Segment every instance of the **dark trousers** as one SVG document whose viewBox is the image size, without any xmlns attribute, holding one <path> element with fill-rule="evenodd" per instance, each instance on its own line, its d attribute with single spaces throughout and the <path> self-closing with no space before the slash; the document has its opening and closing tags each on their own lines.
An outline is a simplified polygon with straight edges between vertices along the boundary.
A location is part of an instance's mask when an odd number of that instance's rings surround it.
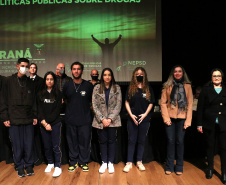
<svg viewBox="0 0 226 185">
<path fill-rule="evenodd" d="M 97 130 L 99 138 L 99 140 L 101 156 L 102 161 L 105 163 L 111 162 L 112 163 L 114 162 L 115 152 L 116 136 L 116 132 L 117 128 L 115 127 L 105 127 L 107 128 L 99 129 Z"/>
<path fill-rule="evenodd" d="M 12 148 L 9 136 L 9 128 L 4 126 L 3 122 L 0 122 L 0 162 L 4 160 L 7 162 L 5 163 L 13 163 L 13 159 Z"/>
<path fill-rule="evenodd" d="M 70 162 L 69 160 L 70 166 L 71 166 L 75 165 L 77 162 L 82 165 L 84 165 L 87 163 L 88 163 L 90 156 L 90 149 L 91 131 L 91 123 L 90 125 L 78 126 L 76 126 L 66 125 L 66 135 L 68 144 L 69 152 L 69 156 Z"/>
<path fill-rule="evenodd" d="M 34 164 L 36 165 L 40 165 L 44 160 L 44 147 L 42 143 L 41 134 L 39 122 L 38 124 L 34 126 L 34 160 L 35 160 Z"/>
<path fill-rule="evenodd" d="M 63 115 L 61 115 L 61 121 L 62 125 L 61 130 L 61 145 L 62 157 L 61 164 L 68 164 L 69 158 L 69 152 L 66 136 L 66 129 L 65 120 L 65 116 Z"/>
<path fill-rule="evenodd" d="M 33 166 L 34 162 L 34 129 L 32 124 L 28 125 L 18 125 L 20 126 L 11 125 L 11 127 L 9 127 L 9 134 L 12 145 L 13 151 L 13 158 L 17 169 L 25 168 L 31 166 Z"/>
<path fill-rule="evenodd" d="M 226 131 L 222 132 L 220 129 L 218 124 L 215 124 L 215 128 L 212 130 L 210 130 L 204 129 L 204 133 L 206 141 L 206 151 L 207 155 L 208 167 L 209 169 L 213 169 L 214 165 L 214 155 L 216 140 L 218 140 L 219 147 L 220 151 L 221 165 L 221 169 L 222 171 L 226 171 Z"/>
<path fill-rule="evenodd" d="M 60 145 L 61 139 L 61 122 L 59 122 L 52 126 L 51 125 L 52 131 L 47 131 L 42 125 L 41 128 L 41 133 L 44 146 L 45 154 L 45 156 L 47 160 L 48 164 L 54 164 L 54 167 L 60 167 L 61 165 L 61 160 L 62 154 Z"/>
<path fill-rule="evenodd" d="M 137 125 L 130 119 L 129 118 L 127 123 L 128 135 L 128 149 L 127 162 L 133 162 L 133 158 L 135 150 L 136 145 L 137 143 L 137 153 L 136 160 L 138 161 L 142 161 L 144 150 L 145 145 L 145 141 L 148 131 L 148 130 L 150 126 L 150 122 L 141 122 L 141 124 Z"/>
<path fill-rule="evenodd" d="M 175 171 L 178 172 L 183 172 L 183 167 L 184 159 L 183 161 L 184 153 L 184 141 L 185 129 L 183 129 L 185 119 L 172 119 L 171 117 L 172 124 L 169 126 L 165 125 L 166 130 L 167 140 L 167 150 L 166 167 L 166 171 L 174 171 L 174 166 L 175 154 L 175 150 L 176 152 L 176 164 Z"/>
</svg>

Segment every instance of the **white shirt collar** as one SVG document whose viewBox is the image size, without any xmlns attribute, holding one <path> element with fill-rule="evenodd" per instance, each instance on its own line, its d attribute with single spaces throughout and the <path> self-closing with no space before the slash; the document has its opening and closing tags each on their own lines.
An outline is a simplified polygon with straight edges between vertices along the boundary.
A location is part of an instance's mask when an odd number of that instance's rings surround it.
<svg viewBox="0 0 226 185">
<path fill-rule="evenodd" d="M 35 79 L 36 77 L 36 76 L 35 74 L 32 78 L 30 75 L 30 79 Z"/>
</svg>

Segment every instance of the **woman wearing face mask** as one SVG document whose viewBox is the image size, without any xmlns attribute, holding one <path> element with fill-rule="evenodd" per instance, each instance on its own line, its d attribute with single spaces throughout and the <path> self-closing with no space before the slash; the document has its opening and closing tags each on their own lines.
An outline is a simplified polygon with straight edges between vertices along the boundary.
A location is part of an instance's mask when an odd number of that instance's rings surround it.
<svg viewBox="0 0 226 185">
<path fill-rule="evenodd" d="M 53 175 L 53 177 L 58 177 L 62 173 L 61 166 L 61 151 L 60 147 L 61 135 L 61 123 L 60 114 L 62 98 L 60 91 L 57 89 L 56 82 L 56 77 L 54 73 L 52 72 L 47 72 L 44 77 L 44 83 L 45 83 L 44 87 L 38 94 L 37 102 L 38 106 L 38 117 L 40 121 L 41 119 L 41 132 L 42 138 L 44 145 L 45 154 L 48 164 L 48 165 L 45 170 L 46 173 L 51 172 L 52 169 L 55 168 Z"/>
<path fill-rule="evenodd" d="M 211 70 L 211 82 L 207 83 L 203 88 L 200 94 L 197 108 L 198 114 L 198 126 L 197 128 L 199 132 L 204 134 L 206 140 L 207 146 L 207 156 L 208 166 L 206 172 L 206 178 L 211 179 L 213 175 L 214 163 L 214 152 L 215 148 L 216 138 L 218 138 L 219 144 L 221 163 L 221 168 L 222 174 L 221 179 L 224 184 L 226 184 L 226 86 L 222 82 L 224 75 L 221 69 L 216 69 Z"/>
<path fill-rule="evenodd" d="M 190 125 L 191 127 L 192 113 L 193 95 L 192 91 L 191 84 L 185 71 L 183 67 L 179 65 L 173 67 L 171 71 L 168 79 L 163 85 L 161 100 L 161 111 L 166 130 L 167 138 L 167 149 L 166 168 L 166 172 L 165 170 L 166 175 L 170 175 L 174 170 L 175 151 L 176 149 L 176 155 L 177 157 L 176 162 L 175 171 L 177 175 L 181 175 L 183 172 L 183 166 L 184 144 L 184 139 L 185 131 Z"/>
<path fill-rule="evenodd" d="M 116 84 L 112 70 L 109 68 L 104 68 L 101 75 L 100 83 L 95 86 L 93 91 L 92 100 L 93 110 L 95 115 L 93 121 L 92 126 L 98 129 L 97 131 L 99 138 L 100 148 L 102 163 L 101 167 L 99 169 L 99 173 L 104 173 L 107 168 L 109 173 L 114 173 L 114 168 L 113 164 L 115 155 L 115 151 L 116 135 L 117 127 L 121 127 L 121 121 L 119 113 L 120 113 L 122 100 L 120 86 Z"/>
<path fill-rule="evenodd" d="M 136 144 L 137 144 L 137 157 L 136 155 L 137 166 L 140 171 L 146 170 L 142 163 L 145 141 L 146 137 L 150 124 L 150 116 L 149 112 L 150 112 L 153 106 L 154 101 L 154 94 L 152 89 L 149 85 L 145 69 L 141 67 L 137 67 L 133 72 L 132 78 L 128 89 L 126 95 L 126 99 L 125 104 L 127 111 L 129 115 L 127 126 L 128 130 L 128 150 L 127 161 L 126 165 L 123 170 L 125 172 L 129 172 L 132 167 L 133 158 Z"/>
</svg>

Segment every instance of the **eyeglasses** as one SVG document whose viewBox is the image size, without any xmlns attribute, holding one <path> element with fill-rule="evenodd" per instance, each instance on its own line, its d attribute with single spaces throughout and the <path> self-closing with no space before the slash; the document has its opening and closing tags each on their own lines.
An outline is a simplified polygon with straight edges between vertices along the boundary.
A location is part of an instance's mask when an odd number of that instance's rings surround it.
<svg viewBox="0 0 226 185">
<path fill-rule="evenodd" d="M 223 76 L 219 75 L 214 75 L 211 77 L 216 78 L 221 78 Z"/>
</svg>

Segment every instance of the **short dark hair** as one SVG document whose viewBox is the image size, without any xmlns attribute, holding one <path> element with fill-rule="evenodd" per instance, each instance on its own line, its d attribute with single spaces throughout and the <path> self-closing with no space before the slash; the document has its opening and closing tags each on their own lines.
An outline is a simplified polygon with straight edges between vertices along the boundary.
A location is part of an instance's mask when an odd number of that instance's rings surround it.
<svg viewBox="0 0 226 185">
<path fill-rule="evenodd" d="M 81 63 L 77 61 L 75 63 L 74 61 L 71 65 L 71 71 L 74 65 L 80 65 L 82 72 L 84 68 L 84 65 Z"/>
<path fill-rule="evenodd" d="M 17 64 L 20 64 L 21 62 L 25 62 L 29 64 L 29 60 L 26 58 L 19 58 L 17 62 Z"/>
<path fill-rule="evenodd" d="M 30 66 L 33 65 L 37 66 L 36 67 L 36 74 L 38 70 L 38 68 L 37 64 L 33 63 L 31 63 Z"/>
<path fill-rule="evenodd" d="M 222 79 L 223 81 L 224 75 L 223 71 L 219 68 L 215 68 L 211 70 L 211 79 L 212 77 L 212 76 L 215 71 L 219 71 L 221 73 Z"/>
</svg>

